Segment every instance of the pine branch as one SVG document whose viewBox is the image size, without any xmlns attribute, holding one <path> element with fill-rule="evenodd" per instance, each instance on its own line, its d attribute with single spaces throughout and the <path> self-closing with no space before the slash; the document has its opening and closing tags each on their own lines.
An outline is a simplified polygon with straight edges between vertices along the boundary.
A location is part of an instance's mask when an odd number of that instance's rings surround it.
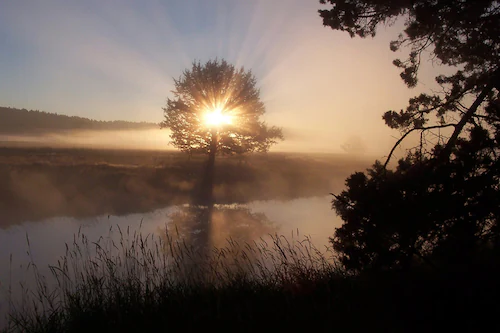
<svg viewBox="0 0 500 333">
<path fill-rule="evenodd" d="M 384 164 L 384 168 L 385 170 L 395 150 L 406 137 L 414 131 L 418 130 L 425 131 L 435 129 L 457 126 L 457 124 L 446 124 L 442 125 L 438 125 L 426 127 L 416 127 L 411 129 L 404 134 L 395 144 L 391 150 Z"/>
</svg>

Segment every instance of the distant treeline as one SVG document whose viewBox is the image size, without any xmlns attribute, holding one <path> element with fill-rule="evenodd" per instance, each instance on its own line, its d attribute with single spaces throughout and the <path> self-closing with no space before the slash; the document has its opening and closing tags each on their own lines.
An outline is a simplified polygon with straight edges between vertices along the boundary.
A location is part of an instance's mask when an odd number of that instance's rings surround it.
<svg viewBox="0 0 500 333">
<path fill-rule="evenodd" d="M 158 124 L 145 122 L 113 121 L 100 121 L 74 116 L 63 115 L 36 110 L 19 109 L 8 107 L 0 107 L 0 134 L 16 134 L 20 135 L 33 134 L 40 134 L 52 132 L 78 130 L 136 130 L 158 128 Z"/>
</svg>

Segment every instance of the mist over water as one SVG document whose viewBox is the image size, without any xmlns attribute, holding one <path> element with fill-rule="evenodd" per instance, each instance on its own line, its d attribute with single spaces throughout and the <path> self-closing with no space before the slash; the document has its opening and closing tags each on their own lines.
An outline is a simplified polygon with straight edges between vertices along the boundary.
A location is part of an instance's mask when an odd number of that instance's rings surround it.
<svg viewBox="0 0 500 333">
<path fill-rule="evenodd" d="M 159 129 L 137 130 L 129 130 L 97 131 L 87 130 L 81 131 L 77 130 L 69 131 L 62 131 L 33 135 L 0 135 L 0 142 L 6 146 L 19 145 L 48 147 L 85 148 L 116 149 L 137 149 L 160 150 L 173 150 L 173 147 L 169 145 L 170 139 L 168 130 L 163 130 Z"/>
<path fill-rule="evenodd" d="M 0 147 L 47 147 L 70 148 L 117 149 L 172 151 L 176 149 L 170 144 L 170 130 L 157 129 L 123 130 L 82 130 L 60 131 L 38 134 L 21 135 L 21 134 L 12 135 L 0 133 Z M 309 153 L 335 153 L 356 156 L 368 156 L 374 159 L 383 157 L 393 145 L 394 138 L 374 137 L 369 140 L 363 140 L 357 135 L 346 136 L 334 142 L 324 139 L 323 135 L 319 135 L 313 130 L 309 131 L 285 126 L 284 131 L 286 140 L 277 144 L 273 149 L 274 152 Z M 410 147 L 417 141 L 413 140 L 403 147 Z"/>
</svg>

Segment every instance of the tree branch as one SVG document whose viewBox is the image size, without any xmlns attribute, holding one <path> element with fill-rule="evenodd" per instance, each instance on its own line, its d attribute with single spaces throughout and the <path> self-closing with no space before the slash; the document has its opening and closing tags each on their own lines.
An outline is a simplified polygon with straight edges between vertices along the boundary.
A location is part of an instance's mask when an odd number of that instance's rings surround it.
<svg viewBox="0 0 500 333">
<path fill-rule="evenodd" d="M 480 119 L 484 119 L 488 121 L 491 121 L 500 122 L 500 118 L 496 117 L 483 115 L 475 114 L 474 113 L 473 117 L 476 117 Z"/>
<path fill-rule="evenodd" d="M 490 81 L 483 89 L 480 94 L 468 110 L 462 117 L 456 126 L 454 131 L 440 155 L 439 160 L 449 159 L 451 153 L 451 149 L 455 146 L 458 139 L 458 137 L 466 124 L 473 116 L 486 97 L 496 85 L 499 79 L 500 75 L 500 70 L 497 69 L 494 73 Z"/>
<path fill-rule="evenodd" d="M 346 201 L 346 200 L 339 196 L 332 193 L 329 194 L 333 196 L 334 196 L 336 200 L 337 198 L 337 200 L 342 202 L 352 208 L 355 208 L 352 204 Z"/>
<path fill-rule="evenodd" d="M 413 128 L 406 132 L 395 144 L 391 150 L 384 164 L 384 168 L 385 170 L 395 150 L 404 139 L 411 133 L 416 130 L 420 130 L 424 131 L 433 129 L 444 128 L 448 127 L 457 126 L 457 124 L 446 124 L 444 125 L 438 125 L 426 127 L 419 127 Z"/>
</svg>

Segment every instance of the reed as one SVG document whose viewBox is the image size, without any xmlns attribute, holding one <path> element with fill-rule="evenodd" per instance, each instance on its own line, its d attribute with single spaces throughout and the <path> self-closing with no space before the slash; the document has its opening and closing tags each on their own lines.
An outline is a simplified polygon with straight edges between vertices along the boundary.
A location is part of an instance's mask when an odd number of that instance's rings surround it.
<svg viewBox="0 0 500 333">
<path fill-rule="evenodd" d="M 298 232 L 289 238 L 276 234 L 266 236 L 255 242 L 242 244 L 232 239 L 228 239 L 225 247 L 202 250 L 179 237 L 175 230 L 166 231 L 164 235 L 143 234 L 139 231 L 123 230 L 118 226 L 109 228 L 110 235 L 114 232 L 119 232 L 119 241 L 114 241 L 112 237 L 102 237 L 96 242 L 92 242 L 80 231 L 75 235 L 72 243 L 66 245 L 66 253 L 50 269 L 50 276 L 43 276 L 33 260 L 29 263 L 36 285 L 33 289 L 23 285 L 23 297 L 21 302 L 12 302 L 7 332 L 76 332 L 93 330 L 106 331 L 144 331 L 178 327 L 184 331 L 214 325 L 229 327 L 236 321 L 250 329 L 273 319 L 296 320 L 296 313 L 319 308 L 326 294 L 319 298 L 316 305 L 310 296 L 324 290 L 333 278 L 341 280 L 347 276 L 339 267 L 330 249 L 318 250 L 307 237 L 299 238 Z"/>
</svg>

